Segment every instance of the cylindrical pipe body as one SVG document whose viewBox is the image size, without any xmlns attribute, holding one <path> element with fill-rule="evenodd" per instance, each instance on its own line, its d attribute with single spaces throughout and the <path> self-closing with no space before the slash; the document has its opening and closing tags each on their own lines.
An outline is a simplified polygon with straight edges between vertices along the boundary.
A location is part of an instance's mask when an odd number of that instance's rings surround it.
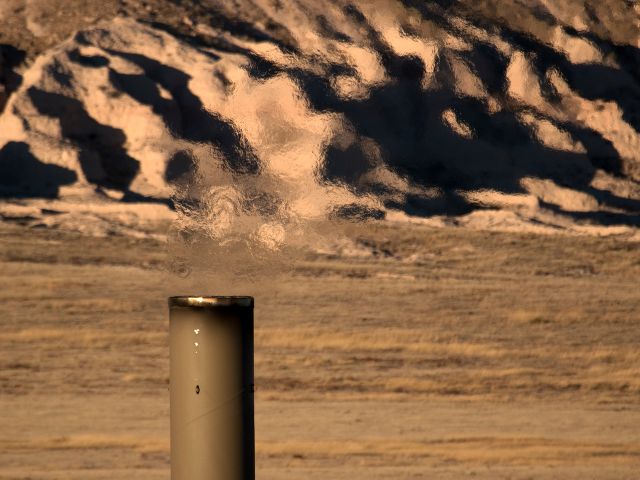
<svg viewBox="0 0 640 480">
<path fill-rule="evenodd" d="M 170 316 L 170 393 L 171 427 L 171 480 L 255 480 L 253 382 L 253 297 L 173 297 L 169 300 Z"/>
</svg>

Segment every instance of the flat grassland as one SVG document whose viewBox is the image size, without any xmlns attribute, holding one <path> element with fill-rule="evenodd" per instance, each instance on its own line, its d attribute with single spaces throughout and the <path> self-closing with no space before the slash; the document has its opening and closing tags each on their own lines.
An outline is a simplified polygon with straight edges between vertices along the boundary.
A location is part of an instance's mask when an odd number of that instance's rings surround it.
<svg viewBox="0 0 640 480">
<path fill-rule="evenodd" d="M 357 241 L 368 256 L 310 255 L 271 289 L 255 284 L 256 302 L 256 412 L 257 478 L 264 480 L 307 479 L 636 479 L 640 468 L 640 245 L 622 239 L 511 234 L 377 225 L 358 235 Z M 169 479 L 168 321 L 165 297 L 185 287 L 163 272 L 167 249 L 159 241 L 121 237 L 95 238 L 68 233 L 2 225 L 0 235 L 0 479 Z"/>
</svg>

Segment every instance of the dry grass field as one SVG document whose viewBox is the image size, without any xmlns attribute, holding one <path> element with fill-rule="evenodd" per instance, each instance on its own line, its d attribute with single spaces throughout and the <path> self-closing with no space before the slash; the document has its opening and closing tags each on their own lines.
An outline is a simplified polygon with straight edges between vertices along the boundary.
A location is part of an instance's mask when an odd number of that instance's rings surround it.
<svg viewBox="0 0 640 480">
<path fill-rule="evenodd" d="M 264 480 L 311 479 L 635 479 L 640 468 L 640 301 L 638 244 L 621 239 L 509 234 L 378 225 L 356 235 L 365 256 L 309 255 L 292 274 L 273 282 L 261 282 L 240 293 L 256 295 L 256 408 L 257 478 Z M 114 236 L 102 238 L 4 225 L 0 230 L 0 479 L 169 479 L 168 321 L 165 297 L 194 287 L 192 279 L 171 278 L 164 272 L 167 246 L 157 241 Z"/>
</svg>

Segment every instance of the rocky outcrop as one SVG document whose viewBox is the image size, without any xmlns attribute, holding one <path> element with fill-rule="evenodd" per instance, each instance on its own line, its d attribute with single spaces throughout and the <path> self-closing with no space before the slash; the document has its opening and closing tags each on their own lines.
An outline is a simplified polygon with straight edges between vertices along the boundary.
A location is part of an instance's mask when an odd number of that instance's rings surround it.
<svg viewBox="0 0 640 480">
<path fill-rule="evenodd" d="M 529 8 L 536 22 L 507 24 L 499 15 L 481 22 L 472 10 L 450 8 L 443 2 L 335 2 L 319 5 L 315 2 L 287 2 L 286 9 L 259 1 L 252 15 L 244 8 L 241 22 L 220 6 L 221 21 L 203 24 L 189 18 L 189 36 L 164 22 L 149 24 L 122 17 L 84 30 L 40 56 L 28 70 L 0 119 L 0 149 L 29 152 L 31 165 L 53 165 L 63 181 L 46 192 L 64 198 L 172 204 L 190 224 L 206 228 L 209 235 L 251 234 L 258 224 L 272 233 L 310 219 L 336 218 L 453 219 L 495 225 L 566 228 L 584 224 L 636 228 L 640 222 L 640 84 L 633 67 L 638 48 L 567 25 L 557 8 L 540 17 L 541 6 Z M 24 196 L 39 196 L 35 188 Z"/>
</svg>

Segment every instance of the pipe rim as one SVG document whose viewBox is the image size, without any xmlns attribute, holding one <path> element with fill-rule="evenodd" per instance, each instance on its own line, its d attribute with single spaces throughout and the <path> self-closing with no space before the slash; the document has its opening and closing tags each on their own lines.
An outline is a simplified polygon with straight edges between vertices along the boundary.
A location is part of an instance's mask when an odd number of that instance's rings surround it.
<svg viewBox="0 0 640 480">
<path fill-rule="evenodd" d="M 168 298 L 169 307 L 206 307 L 229 306 L 252 307 L 254 306 L 254 298 L 251 296 L 173 296 Z"/>
</svg>

